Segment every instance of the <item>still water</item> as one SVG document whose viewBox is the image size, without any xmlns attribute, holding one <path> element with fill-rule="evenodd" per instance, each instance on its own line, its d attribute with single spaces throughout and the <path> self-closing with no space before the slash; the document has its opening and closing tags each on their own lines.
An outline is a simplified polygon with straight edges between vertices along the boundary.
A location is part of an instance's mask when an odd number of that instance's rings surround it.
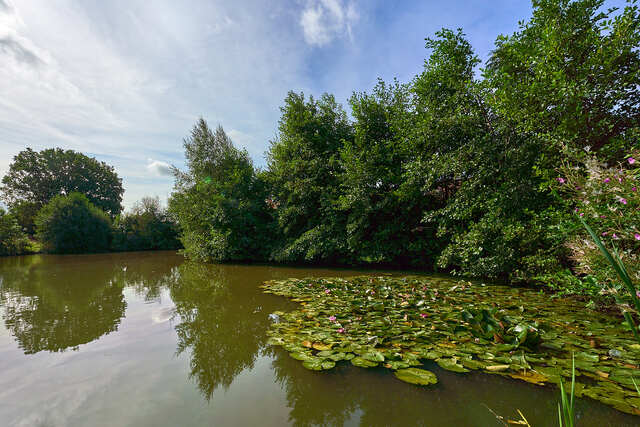
<svg viewBox="0 0 640 427">
<path fill-rule="evenodd" d="M 424 389 L 401 382 L 385 369 L 364 370 L 345 363 L 328 372 L 309 372 L 279 348 L 268 347 L 266 332 L 271 321 L 270 312 L 292 309 L 295 305 L 284 298 L 263 294 L 258 287 L 265 280 L 314 276 L 350 276 L 363 271 L 235 265 L 207 265 L 185 262 L 181 256 L 166 252 L 66 256 L 40 255 L 0 259 L 0 426 L 279 426 L 284 425 L 415 426 L 500 426 L 492 412 L 516 419 L 515 410 L 520 409 L 534 426 L 556 426 L 558 391 L 486 374 L 455 374 L 427 364 L 438 376 L 439 384 Z M 619 426 L 640 424 L 640 418 L 629 416 L 593 401 L 578 400 L 579 426 Z"/>
</svg>

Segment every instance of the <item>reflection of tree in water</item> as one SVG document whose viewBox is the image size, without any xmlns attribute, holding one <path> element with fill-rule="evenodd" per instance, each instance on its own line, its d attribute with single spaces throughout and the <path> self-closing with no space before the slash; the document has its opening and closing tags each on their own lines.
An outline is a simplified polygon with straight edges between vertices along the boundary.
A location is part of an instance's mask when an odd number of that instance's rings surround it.
<svg viewBox="0 0 640 427">
<path fill-rule="evenodd" d="M 14 336 L 26 355 L 44 351 L 62 351 L 68 348 L 76 348 L 80 345 L 94 340 L 117 329 L 126 307 L 122 292 L 123 282 L 113 262 L 95 262 L 89 258 L 52 256 L 46 257 L 35 256 L 7 259 L 2 260 L 0 272 L 0 302 L 6 327 Z"/>
<path fill-rule="evenodd" d="M 195 379 L 201 392 L 207 399 L 211 398 L 216 387 L 221 386 L 228 387 L 236 376 L 245 369 L 254 367 L 254 363 L 266 341 L 266 331 L 269 324 L 268 313 L 261 310 L 261 294 L 252 280 L 243 280 L 242 275 L 233 274 L 234 267 L 208 265 L 185 262 L 176 269 L 175 280 L 170 284 L 171 296 L 176 306 L 176 311 L 182 322 L 176 326 L 178 338 L 178 354 L 188 350 L 190 354 L 191 377 Z"/>
<path fill-rule="evenodd" d="M 437 425 L 430 412 L 416 403 L 419 399 L 415 395 L 424 391 L 401 382 L 390 376 L 386 369 L 377 368 L 373 370 L 351 367 L 348 363 L 342 362 L 332 370 L 318 373 L 305 370 L 298 361 L 294 360 L 283 350 L 277 349 L 273 363 L 273 367 L 277 380 L 286 391 L 288 404 L 290 408 L 289 419 L 295 426 L 343 425 L 353 418 L 359 420 L 360 426 L 383 426 L 391 423 L 399 425 Z M 430 395 L 424 399 L 433 399 Z"/>
</svg>

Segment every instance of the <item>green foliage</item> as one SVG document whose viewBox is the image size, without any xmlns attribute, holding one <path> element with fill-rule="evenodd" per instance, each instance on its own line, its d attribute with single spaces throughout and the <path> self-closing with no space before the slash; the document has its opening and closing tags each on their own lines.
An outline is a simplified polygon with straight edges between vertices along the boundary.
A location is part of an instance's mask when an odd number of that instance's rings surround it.
<svg viewBox="0 0 640 427">
<path fill-rule="evenodd" d="M 425 267 L 430 266 L 438 248 L 435 238 L 435 227 L 426 227 L 421 222 L 422 213 L 437 203 L 437 198 L 419 195 L 408 195 L 402 191 L 404 166 L 410 159 L 411 152 L 403 145 L 415 119 L 413 100 L 409 85 L 402 85 L 395 81 L 392 86 L 380 81 L 371 94 L 363 93 L 354 94 L 350 100 L 354 121 L 354 139 L 346 141 L 341 151 L 341 159 L 343 164 L 342 185 L 343 193 L 340 198 L 341 215 L 346 215 L 347 245 L 353 258 L 362 261 L 382 263 L 395 263 Z"/>
<path fill-rule="evenodd" d="M 598 231 L 601 239 L 614 243 L 618 250 L 621 258 L 627 266 L 630 276 L 636 280 L 640 279 L 640 201 L 637 189 L 640 185 L 635 159 L 636 153 L 632 153 L 629 159 L 610 167 L 594 156 L 588 156 L 583 160 L 568 161 L 559 171 L 560 175 L 557 179 L 557 188 L 560 194 L 567 199 L 575 214 L 567 221 L 566 228 L 572 231 L 573 236 L 567 243 L 574 269 L 577 273 L 593 275 L 601 282 L 615 287 L 617 275 L 611 265 L 591 239 L 587 238 L 579 219 L 584 218 Z"/>
<path fill-rule="evenodd" d="M 40 210 L 35 220 L 38 240 L 42 243 L 44 251 L 55 253 L 81 253 L 105 251 L 109 249 L 111 230 L 110 220 L 107 214 L 89 202 L 88 198 L 80 193 L 72 193 L 67 196 L 61 195 L 56 196 Z"/>
<path fill-rule="evenodd" d="M 220 126 L 213 133 L 204 120 L 200 119 L 184 142 L 187 165 L 187 172 L 174 170 L 176 181 L 174 190 L 169 201 L 169 213 L 177 222 L 181 229 L 180 239 L 184 247 L 185 256 L 203 261 L 254 260 L 266 259 L 270 249 L 268 238 L 272 220 L 266 203 L 267 195 L 265 184 L 257 173 L 246 151 L 241 151 L 234 147 L 231 140 Z"/>
<path fill-rule="evenodd" d="M 425 71 L 413 82 L 419 118 L 413 138 L 408 141 L 414 159 L 408 165 L 406 187 L 409 194 L 426 194 L 437 200 L 424 214 L 423 222 L 437 229 L 437 236 L 444 248 L 438 259 L 440 268 L 471 275 L 515 280 L 527 277 L 537 272 L 557 268 L 557 243 L 563 239 L 553 228 L 558 215 L 552 208 L 553 199 L 548 190 L 544 189 L 536 168 L 545 152 L 544 144 L 535 136 L 518 133 L 510 123 L 495 114 L 490 103 L 491 91 L 486 82 L 475 80 L 473 70 L 478 61 L 462 31 L 441 30 L 437 39 L 426 42 L 433 52 L 425 64 Z"/>
<path fill-rule="evenodd" d="M 0 256 L 9 255 L 18 255 L 30 252 L 29 251 L 29 241 L 26 235 L 20 227 L 14 215 L 8 214 L 0 207 Z"/>
<path fill-rule="evenodd" d="M 112 249 L 123 251 L 152 250 L 164 250 L 177 249 L 181 247 L 178 237 L 178 226 L 168 215 L 165 209 L 160 206 L 159 198 L 145 197 L 135 204 L 132 211 L 118 216 L 114 222 L 113 231 Z"/>
<path fill-rule="evenodd" d="M 618 253 L 615 249 L 613 255 L 608 251 L 602 242 L 588 224 L 581 219 L 583 225 L 597 246 L 610 265 L 615 271 L 618 277 L 622 282 L 627 291 L 631 301 L 632 301 L 637 313 L 640 312 L 640 297 L 636 288 L 624 264 L 621 260 Z M 623 314 L 628 325 L 638 342 L 640 343 L 640 334 L 631 315 L 624 305 L 620 304 Z"/>
<path fill-rule="evenodd" d="M 620 143 L 630 131 L 638 126 L 640 113 L 640 16 L 634 0 L 621 11 L 604 9 L 604 0 L 533 0 L 533 15 L 530 21 L 521 23 L 519 31 L 510 36 L 499 36 L 485 74 L 493 90 L 496 112 L 515 121 L 521 130 L 547 136 L 549 140 L 566 142 L 575 147 L 590 147 L 594 152 L 610 144 Z"/>
<path fill-rule="evenodd" d="M 559 427 L 573 427 L 575 423 L 574 405 L 575 385 L 575 356 L 572 357 L 572 374 L 571 387 L 569 397 L 567 397 L 562 380 L 560 382 L 560 387 L 561 401 L 558 405 L 558 409 Z"/>
<path fill-rule="evenodd" d="M 83 194 L 94 205 L 107 213 L 113 218 L 120 212 L 123 191 L 122 182 L 111 166 L 73 150 L 49 149 L 38 152 L 28 148 L 14 157 L 8 172 L 2 179 L 2 187 L 0 187 L 4 201 L 12 208 L 16 207 L 23 226 L 30 231 L 32 226 L 30 219 L 34 217 L 34 203 L 39 209 L 56 196 L 61 194 L 66 195 L 76 192 Z"/>
<path fill-rule="evenodd" d="M 267 156 L 268 170 L 265 176 L 269 184 L 282 242 L 272 257 L 277 260 L 323 260 L 328 261 L 345 260 L 344 218 L 338 214 L 338 199 L 340 195 L 340 176 L 343 168 L 340 159 L 340 152 L 345 140 L 352 139 L 352 128 L 343 109 L 331 95 L 323 94 L 318 101 L 311 96 L 307 101 L 304 95 L 290 92 L 285 100 L 277 138 L 272 142 Z"/>
<path fill-rule="evenodd" d="M 629 148 L 640 135 L 640 14 L 633 0 L 622 10 L 606 10 L 603 0 L 533 0 L 533 16 L 512 35 L 500 36 L 484 69 L 462 30 L 443 29 L 425 41 L 430 52 L 422 72 L 407 84 L 379 82 L 371 92 L 354 93 L 349 100 L 353 122 L 330 94 L 317 99 L 290 91 L 283 104 L 278 133 L 267 154 L 267 170 L 256 174 L 251 167 L 224 166 L 231 142 L 199 145 L 196 140 L 186 148 L 192 171 L 186 178 L 177 173 L 176 204 L 184 206 L 180 219 L 186 251 L 199 259 L 266 259 L 291 262 L 378 263 L 436 269 L 457 274 L 520 282 L 539 282 L 566 287 L 566 291 L 597 295 L 597 286 L 611 280 L 613 272 L 593 245 L 580 261 L 576 254 L 576 242 L 583 241 L 584 233 L 569 212 L 576 206 L 588 215 L 607 215 L 606 231 L 618 235 L 622 260 L 636 259 L 640 235 L 634 187 L 638 173 L 610 171 L 611 179 L 622 179 L 623 185 L 607 191 L 601 183 L 591 185 L 589 168 L 576 168 L 571 179 L 591 193 L 557 191 L 558 170 L 569 160 L 572 167 L 586 162 L 585 150 L 596 154 L 599 162 L 613 164 L 634 153 Z M 212 171 L 239 178 L 223 183 Z M 247 193 L 244 182 L 255 182 L 261 189 Z M 240 256 L 234 253 L 236 245 L 247 243 Z M 212 158 L 221 163 L 213 169 L 208 165 Z M 567 279 L 567 272 L 587 274 Z M 250 233 L 232 236 L 240 228 Z M 235 225 L 243 220 L 249 221 L 242 228 Z"/>
</svg>

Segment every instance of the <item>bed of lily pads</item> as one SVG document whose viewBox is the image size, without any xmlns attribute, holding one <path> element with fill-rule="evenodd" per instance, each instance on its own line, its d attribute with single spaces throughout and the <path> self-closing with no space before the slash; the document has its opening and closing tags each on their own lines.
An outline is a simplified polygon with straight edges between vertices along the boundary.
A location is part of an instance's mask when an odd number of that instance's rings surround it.
<svg viewBox="0 0 640 427">
<path fill-rule="evenodd" d="M 575 356 L 576 380 L 576 395 L 594 399 L 628 413 L 640 415 L 640 396 L 634 387 L 634 377 L 640 379 L 640 348 L 620 318 L 589 310 L 570 300 L 554 299 L 530 289 L 478 284 L 431 277 L 358 276 L 349 278 L 324 278 L 292 279 L 266 282 L 263 286 L 265 292 L 288 297 L 301 304 L 300 309 L 290 312 L 275 312 L 277 319 L 270 328 L 270 344 L 281 346 L 310 370 L 329 370 L 341 361 L 365 368 L 380 366 L 393 370 L 396 377 L 409 383 L 427 385 L 437 383 L 437 378 L 432 372 L 419 368 L 427 360 L 433 360 L 444 369 L 461 373 L 478 370 L 540 385 L 570 381 L 572 360 Z"/>
</svg>

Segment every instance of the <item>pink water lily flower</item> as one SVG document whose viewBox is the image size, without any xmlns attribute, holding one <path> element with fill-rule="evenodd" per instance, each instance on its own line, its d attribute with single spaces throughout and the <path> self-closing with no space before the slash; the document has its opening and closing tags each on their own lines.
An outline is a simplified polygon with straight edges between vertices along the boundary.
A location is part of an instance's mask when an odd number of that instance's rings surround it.
<svg viewBox="0 0 640 427">
<path fill-rule="evenodd" d="M 635 163 L 635 159 L 633 157 L 629 157 L 628 160 L 629 164 L 633 164 L 632 165 Z"/>
<path fill-rule="evenodd" d="M 329 321 L 334 322 L 336 321 L 336 317 L 332 315 L 328 318 Z"/>
</svg>

